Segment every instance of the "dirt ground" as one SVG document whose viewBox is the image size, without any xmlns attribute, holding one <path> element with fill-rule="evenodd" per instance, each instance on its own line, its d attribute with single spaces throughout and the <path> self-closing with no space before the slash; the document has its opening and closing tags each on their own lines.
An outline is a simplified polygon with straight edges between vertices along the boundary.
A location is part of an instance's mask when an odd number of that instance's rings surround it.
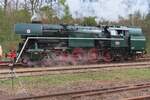
<svg viewBox="0 0 150 100">
<path fill-rule="evenodd" d="M 15 96 L 20 97 L 24 96 L 39 95 L 51 93 L 63 92 L 70 91 L 84 90 L 88 89 L 103 88 L 109 87 L 120 86 L 130 84 L 137 84 L 141 83 L 150 82 L 150 80 L 135 80 L 133 81 L 82 81 L 74 83 L 68 84 L 66 84 L 62 86 L 46 86 L 38 87 L 36 86 L 32 88 L 26 87 L 22 87 L 17 90 L 13 90 L 16 92 L 12 92 L 12 90 L 11 88 L 9 92 L 9 89 L 0 89 L 0 100 L 7 100 L 7 97 Z M 125 98 L 140 96 L 148 94 L 150 95 L 150 88 L 145 88 L 147 89 L 135 90 L 137 91 L 133 90 L 124 92 L 116 93 L 104 94 L 96 96 L 86 96 L 79 98 L 74 99 L 76 100 L 123 100 Z M 72 98 L 68 96 L 64 96 L 64 97 L 53 98 L 37 99 L 40 100 L 69 100 Z"/>
</svg>

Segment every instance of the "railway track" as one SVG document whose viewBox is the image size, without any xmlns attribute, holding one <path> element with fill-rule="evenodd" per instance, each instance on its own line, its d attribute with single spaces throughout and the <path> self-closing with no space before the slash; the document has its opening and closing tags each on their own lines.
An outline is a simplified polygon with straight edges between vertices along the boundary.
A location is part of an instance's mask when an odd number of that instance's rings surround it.
<svg viewBox="0 0 150 100">
<path fill-rule="evenodd" d="M 114 69 L 127 68 L 149 68 L 150 66 L 150 62 L 135 62 L 133 63 L 121 63 L 111 64 L 107 64 L 91 65 L 86 65 L 74 66 L 58 67 L 51 67 L 35 68 L 15 68 L 12 70 L 10 69 L 0 70 L 0 79 L 3 79 L 10 78 L 14 77 L 14 75 L 18 77 L 31 76 L 36 76 L 43 75 L 54 74 L 71 73 L 81 73 L 91 71 L 98 71 L 103 69 L 110 70 Z"/>
<path fill-rule="evenodd" d="M 72 91 L 64 92 L 55 93 L 43 95 L 37 95 L 25 97 L 16 97 L 12 98 L 12 97 L 7 100 L 28 100 L 32 99 L 32 100 L 48 98 L 52 98 L 56 97 L 54 98 L 66 96 L 71 98 L 71 100 L 75 100 L 84 96 L 91 96 L 100 95 L 98 96 L 105 94 L 118 93 L 126 91 L 137 90 L 148 88 L 150 88 L 150 83 L 144 83 L 142 84 L 137 84 L 127 85 L 112 87 L 104 88 L 100 88 L 85 90 Z M 123 99 L 126 100 L 146 100 L 144 99 L 136 99 L 132 98 L 134 99 Z"/>
<path fill-rule="evenodd" d="M 140 62 L 149 61 L 150 61 L 150 56 L 145 56 L 145 57 L 137 59 L 133 61 L 129 60 L 127 61 L 120 61 L 122 62 L 118 61 L 120 62 L 115 62 L 115 61 L 108 64 L 124 63 Z M 7 69 L 11 67 L 9 66 L 13 64 L 13 63 L 9 61 L 4 62 L 6 61 L 2 62 L 0 62 L 0 69 Z M 29 68 L 33 68 L 28 66 L 23 66 L 21 63 L 17 63 L 13 66 L 16 68 L 24 68 L 28 67 Z M 105 64 L 105 62 L 101 62 L 100 64 Z M 65 66 L 70 66 L 68 65 L 67 65 Z M 57 64 L 56 66 L 58 66 Z M 39 65 L 38 67 L 40 67 Z M 53 67 L 53 66 L 52 65 L 52 67 Z"/>
<path fill-rule="evenodd" d="M 146 96 L 142 96 L 130 98 L 124 99 L 125 100 L 150 100 L 150 95 L 144 95 Z"/>
</svg>

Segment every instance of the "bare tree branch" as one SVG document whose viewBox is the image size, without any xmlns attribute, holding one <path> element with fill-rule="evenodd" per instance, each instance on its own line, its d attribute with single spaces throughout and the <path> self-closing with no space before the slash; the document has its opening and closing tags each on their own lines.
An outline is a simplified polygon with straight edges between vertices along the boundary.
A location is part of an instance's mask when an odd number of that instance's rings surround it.
<svg viewBox="0 0 150 100">
<path fill-rule="evenodd" d="M 6 13 L 7 6 L 8 2 L 8 0 L 4 0 L 4 12 Z"/>
</svg>

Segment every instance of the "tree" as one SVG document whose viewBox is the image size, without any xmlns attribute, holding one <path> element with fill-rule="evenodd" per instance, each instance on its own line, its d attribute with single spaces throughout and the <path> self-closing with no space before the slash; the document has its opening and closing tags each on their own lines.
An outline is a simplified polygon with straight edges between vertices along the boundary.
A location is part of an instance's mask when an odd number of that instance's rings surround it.
<svg viewBox="0 0 150 100">
<path fill-rule="evenodd" d="M 82 23 L 84 25 L 94 26 L 97 25 L 96 20 L 95 22 L 95 17 L 85 17 Z"/>
<path fill-rule="evenodd" d="M 71 23 L 74 24 L 72 23 L 73 19 L 71 13 L 70 15 L 69 6 L 67 5 L 65 5 L 64 14 L 63 19 L 62 17 L 63 22 L 71 24 Z"/>
<path fill-rule="evenodd" d="M 8 2 L 8 0 L 4 0 L 4 12 L 6 13 L 7 6 Z"/>
<path fill-rule="evenodd" d="M 25 0 L 26 7 L 25 5 L 26 8 L 28 3 L 29 3 L 28 7 L 31 11 L 32 15 L 34 12 L 35 11 L 36 11 L 40 9 L 45 1 L 46 0 Z"/>
<path fill-rule="evenodd" d="M 2 7 L 3 9 L 4 7 L 4 13 L 6 13 L 7 6 L 8 4 L 8 0 L 0 0 L 0 4 Z"/>
<path fill-rule="evenodd" d="M 31 11 L 33 15 L 36 5 L 37 1 L 37 0 L 29 0 L 31 5 Z"/>
<path fill-rule="evenodd" d="M 64 23 L 73 24 L 73 20 L 74 21 L 70 12 L 69 7 L 66 3 L 66 0 L 59 0 L 58 4 L 59 2 L 62 6 L 63 4 L 64 10 L 63 9 L 64 14 L 62 19 L 62 23 Z"/>
<path fill-rule="evenodd" d="M 15 9 L 18 10 L 19 0 L 16 0 L 15 5 Z"/>
<path fill-rule="evenodd" d="M 48 5 L 43 7 L 40 9 L 41 16 L 44 23 L 53 23 L 54 20 L 53 19 L 55 15 L 56 15 L 54 10 L 50 7 Z"/>
</svg>

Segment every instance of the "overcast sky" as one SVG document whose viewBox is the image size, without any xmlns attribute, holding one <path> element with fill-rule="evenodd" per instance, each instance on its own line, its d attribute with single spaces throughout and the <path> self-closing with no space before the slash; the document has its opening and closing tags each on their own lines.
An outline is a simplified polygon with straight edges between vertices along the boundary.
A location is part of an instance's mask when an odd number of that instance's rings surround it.
<svg viewBox="0 0 150 100">
<path fill-rule="evenodd" d="M 78 17 L 91 16 L 95 16 L 99 18 L 103 18 L 102 17 L 108 20 L 117 20 L 119 15 L 125 17 L 129 14 L 132 14 L 133 12 L 138 10 L 142 12 L 140 13 L 146 14 L 148 11 L 148 1 L 150 0 L 67 0 L 67 4 L 69 5 L 70 10 L 73 15 L 73 17 Z M 93 1 L 92 3 L 89 1 Z M 83 1 L 88 1 L 86 2 Z"/>
</svg>

